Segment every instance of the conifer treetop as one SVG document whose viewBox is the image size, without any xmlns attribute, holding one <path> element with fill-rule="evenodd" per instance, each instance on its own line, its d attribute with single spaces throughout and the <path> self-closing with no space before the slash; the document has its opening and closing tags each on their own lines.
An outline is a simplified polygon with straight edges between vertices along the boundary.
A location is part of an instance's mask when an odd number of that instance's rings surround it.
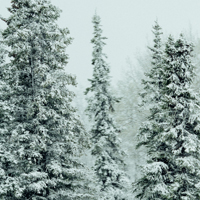
<svg viewBox="0 0 200 200">
<path fill-rule="evenodd" d="M 145 73 L 146 79 L 144 80 L 142 80 L 142 82 L 144 86 L 144 92 L 141 93 L 141 97 L 142 96 L 146 98 L 143 98 L 143 102 L 147 105 L 147 102 L 149 102 L 149 105 L 152 106 L 151 102 L 156 102 L 160 97 L 160 91 L 159 91 L 163 84 L 161 78 L 160 78 L 164 72 L 162 63 L 163 59 L 163 52 L 164 54 L 163 46 L 161 38 L 161 35 L 164 34 L 160 31 L 162 30 L 158 23 L 158 21 L 155 21 L 155 25 L 153 27 L 153 31 L 154 37 L 153 42 L 154 40 L 153 47 L 148 47 L 148 48 L 151 52 L 151 68 L 149 72 L 147 73 Z"/>
<path fill-rule="evenodd" d="M 100 25 L 101 20 L 99 16 L 96 14 L 95 14 L 92 20 L 92 21 L 94 25 L 94 36 L 92 40 L 90 42 L 94 44 L 93 48 L 92 57 L 92 65 L 94 65 L 93 75 L 93 79 L 89 79 L 89 80 L 91 83 L 91 87 L 86 90 L 86 95 L 89 91 L 104 92 L 108 93 L 108 89 L 110 84 L 110 78 L 109 74 L 110 72 L 110 68 L 106 61 L 104 60 L 107 58 L 106 54 L 103 53 L 103 48 L 105 44 L 104 40 L 108 38 L 104 37 L 102 37 L 102 33 L 101 24 Z"/>
</svg>

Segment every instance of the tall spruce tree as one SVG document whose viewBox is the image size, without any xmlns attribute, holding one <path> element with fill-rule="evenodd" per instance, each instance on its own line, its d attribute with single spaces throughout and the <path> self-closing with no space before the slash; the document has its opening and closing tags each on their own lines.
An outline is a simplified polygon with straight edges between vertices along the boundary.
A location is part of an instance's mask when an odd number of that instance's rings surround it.
<svg viewBox="0 0 200 200">
<path fill-rule="evenodd" d="M 89 183 L 88 172 L 78 158 L 82 152 L 84 148 L 88 146 L 88 135 L 85 131 L 81 123 L 76 115 L 76 109 L 70 105 L 74 95 L 75 94 L 68 89 L 68 85 L 76 85 L 75 77 L 66 73 L 64 67 L 67 63 L 68 57 L 65 52 L 66 48 L 71 42 L 71 38 L 68 37 L 69 32 L 67 28 L 62 29 L 57 26 L 56 21 L 59 18 L 60 10 L 54 6 L 47 0 L 12 0 L 10 10 L 11 16 L 7 19 L 3 19 L 7 24 L 7 28 L 4 30 L 3 35 L 5 42 L 10 48 L 9 54 L 10 62 L 7 66 L 7 70 L 9 78 L 6 80 L 11 89 L 8 93 L 9 103 L 12 107 L 11 113 L 12 117 L 3 133 L 4 139 L 3 147 L 4 151 L 0 155 L 1 166 L 0 177 L 0 197 L 6 200 L 13 199 L 47 200 L 82 199 L 97 199 L 94 195 Z"/>
<path fill-rule="evenodd" d="M 193 49 L 193 45 L 188 43 L 182 36 L 176 41 L 170 36 L 166 44 L 164 55 L 162 58 L 162 68 L 165 73 L 161 73 L 160 79 L 162 83 L 162 87 L 159 88 L 160 98 L 155 109 L 152 108 L 147 122 L 143 124 L 140 130 L 141 141 L 138 145 L 147 147 L 148 153 L 148 163 L 143 168 L 143 176 L 136 184 L 137 198 L 148 200 L 152 199 L 173 200 L 192 200 L 200 198 L 199 186 L 200 178 L 199 170 L 200 164 L 200 153 L 199 149 L 200 145 L 199 130 L 199 103 L 194 92 L 192 90 L 190 86 L 193 78 L 193 66 L 191 62 L 191 56 Z"/>
<path fill-rule="evenodd" d="M 86 94 L 88 94 L 88 103 L 87 112 L 94 122 L 91 129 L 93 146 L 92 153 L 95 157 L 95 164 L 94 169 L 97 175 L 101 189 L 102 193 L 106 199 L 113 200 L 111 199 L 118 200 L 127 199 L 124 189 L 128 187 L 128 180 L 125 173 L 124 153 L 120 147 L 120 140 L 118 135 L 119 131 L 114 122 L 111 114 L 114 110 L 114 103 L 118 101 L 110 92 L 110 78 L 109 74 L 111 69 L 104 59 L 108 57 L 103 53 L 104 41 L 105 37 L 102 37 L 102 31 L 100 23 L 101 21 L 99 16 L 95 14 L 92 21 L 94 25 L 94 37 L 91 41 L 94 46 L 92 56 L 93 54 L 92 64 L 94 67 L 93 74 L 93 78 L 89 80 L 92 85 L 86 90 Z"/>
</svg>

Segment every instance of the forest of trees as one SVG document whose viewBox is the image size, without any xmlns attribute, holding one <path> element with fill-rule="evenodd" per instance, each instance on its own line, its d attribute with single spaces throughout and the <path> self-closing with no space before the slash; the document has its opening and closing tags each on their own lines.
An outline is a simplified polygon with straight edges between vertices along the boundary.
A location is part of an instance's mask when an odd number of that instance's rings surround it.
<svg viewBox="0 0 200 200">
<path fill-rule="evenodd" d="M 0 200 L 131 200 L 135 199 L 146 200 L 200 200 L 200 121 L 199 66 L 199 40 L 191 42 L 187 34 L 181 34 L 177 39 L 171 35 L 163 37 L 163 32 L 157 20 L 154 24 L 152 31 L 154 38 L 146 53 L 137 58 L 137 67 L 127 60 L 128 69 L 115 87 L 111 85 L 110 69 L 104 49 L 106 38 L 103 34 L 100 16 L 96 13 L 92 18 L 92 22 L 94 30 L 91 42 L 93 48 L 91 61 L 93 68 L 93 73 L 90 79 L 88 88 L 82 88 L 78 91 L 71 89 L 77 85 L 75 77 L 68 73 L 65 67 L 68 62 L 69 57 L 66 53 L 66 49 L 72 40 L 69 36 L 69 30 L 60 28 L 57 23 L 61 11 L 47 0 L 11 0 L 8 18 L 1 18 L 7 25 L 0 35 Z"/>
</svg>

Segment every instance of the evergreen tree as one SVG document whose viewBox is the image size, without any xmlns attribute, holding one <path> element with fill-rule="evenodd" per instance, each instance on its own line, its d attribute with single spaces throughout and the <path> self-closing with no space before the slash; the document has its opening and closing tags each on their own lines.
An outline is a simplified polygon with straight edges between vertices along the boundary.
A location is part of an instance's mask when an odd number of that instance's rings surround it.
<svg viewBox="0 0 200 200">
<path fill-rule="evenodd" d="M 182 36 L 176 41 L 170 36 L 166 44 L 164 55 L 162 58 L 162 68 L 165 73 L 161 73 L 160 78 L 162 85 L 159 90 L 160 98 L 157 102 L 156 108 L 150 110 L 150 114 L 146 123 L 144 123 L 140 130 L 141 141 L 138 145 L 147 147 L 148 153 L 148 163 L 143 168 L 143 176 L 136 184 L 137 198 L 148 200 L 152 199 L 173 200 L 192 200 L 200 198 L 199 186 L 200 178 L 199 170 L 200 164 L 200 153 L 199 149 L 200 145 L 199 130 L 199 103 L 195 94 L 191 88 L 191 83 L 193 79 L 193 66 L 191 62 L 191 56 L 193 49 L 193 45 L 188 43 Z"/>
<path fill-rule="evenodd" d="M 162 59 L 163 51 L 162 46 L 161 35 L 164 34 L 160 31 L 162 30 L 157 21 L 155 21 L 155 25 L 153 27 L 153 31 L 152 31 L 154 35 L 154 43 L 153 47 L 147 47 L 150 49 L 151 53 L 151 59 L 152 57 L 151 64 L 151 68 L 150 72 L 145 74 L 146 76 L 146 80 L 142 80 L 144 86 L 145 92 L 140 94 L 142 95 L 140 96 L 144 97 L 144 102 L 150 102 L 150 106 L 152 105 L 152 101 L 156 103 L 160 98 L 160 94 L 159 89 L 162 88 L 162 82 L 161 78 L 160 78 L 163 72 L 162 65 Z"/>
<path fill-rule="evenodd" d="M 2 190 L 6 189 L 1 187 L 1 183 L 5 180 L 5 169 L 3 165 L 2 164 L 2 160 L 5 159 L 11 159 L 12 155 L 8 152 L 7 151 L 5 147 L 6 142 L 5 137 L 6 132 L 7 134 L 7 130 L 8 122 L 12 119 L 11 112 L 12 106 L 9 104 L 8 99 L 10 88 L 8 84 L 6 83 L 6 79 L 9 77 L 6 69 L 6 65 L 5 61 L 6 57 L 6 49 L 4 44 L 3 43 L 2 35 L 1 34 L 2 32 L 0 31 L 0 159 L 0 199 L 2 196 L 1 197 Z M 8 186 L 8 181 L 7 184 Z"/>
<path fill-rule="evenodd" d="M 124 153 L 120 147 L 120 140 L 118 134 L 120 131 L 116 126 L 111 115 L 114 110 L 114 103 L 118 101 L 110 92 L 110 69 L 109 65 L 105 61 L 106 56 L 103 52 L 104 42 L 105 37 L 102 37 L 102 31 L 100 23 L 100 17 L 95 14 L 92 21 L 94 25 L 94 37 L 91 41 L 94 45 L 93 50 L 93 54 L 92 64 L 94 67 L 93 74 L 93 78 L 89 80 L 92 85 L 86 90 L 86 94 L 88 94 L 88 104 L 87 111 L 89 115 L 94 122 L 91 129 L 93 146 L 92 153 L 95 157 L 95 165 L 94 170 L 97 175 L 102 192 L 109 200 L 113 199 L 118 200 L 127 199 L 125 194 L 125 190 L 128 186 L 128 180 L 124 171 L 125 164 L 124 161 Z"/>
<path fill-rule="evenodd" d="M 65 52 L 66 47 L 71 43 L 71 38 L 68 37 L 69 32 L 67 28 L 62 29 L 57 26 L 56 21 L 59 18 L 60 10 L 54 6 L 47 0 L 11 0 L 12 5 L 9 9 L 11 16 L 7 19 L 2 19 L 7 23 L 7 27 L 3 33 L 4 40 L 11 50 L 9 52 L 10 62 L 6 67 L 9 78 L 6 80 L 11 89 L 8 93 L 8 97 L 9 105 L 12 105 L 11 113 L 12 117 L 8 124 L 7 130 L 4 130 L 4 141 L 3 145 L 4 153 L 0 154 L 1 165 L 0 178 L 0 197 L 5 200 L 14 199 L 46 200 L 81 199 L 95 199 L 94 195 L 89 182 L 89 173 L 78 159 L 82 152 L 88 145 L 88 135 L 85 131 L 79 119 L 76 115 L 76 109 L 70 105 L 75 94 L 68 89 L 68 85 L 76 85 L 75 77 L 66 73 L 64 67 L 67 63 L 68 57 Z"/>
</svg>

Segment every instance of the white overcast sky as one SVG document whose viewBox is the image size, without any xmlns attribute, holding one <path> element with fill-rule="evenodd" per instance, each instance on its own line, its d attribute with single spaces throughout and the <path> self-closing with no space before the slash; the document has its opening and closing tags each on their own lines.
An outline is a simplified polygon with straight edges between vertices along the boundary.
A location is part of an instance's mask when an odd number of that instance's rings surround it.
<svg viewBox="0 0 200 200">
<path fill-rule="evenodd" d="M 91 22 L 92 17 L 96 10 L 102 20 L 103 35 L 108 38 L 106 42 L 107 44 L 104 51 L 108 57 L 107 61 L 111 67 L 111 75 L 113 76 L 113 80 L 117 81 L 123 72 L 123 70 L 126 66 L 126 60 L 129 56 L 134 63 L 134 56 L 137 51 L 144 51 L 147 45 L 152 39 L 152 35 L 151 30 L 155 20 L 157 19 L 164 32 L 166 35 L 171 34 L 176 36 L 182 32 L 189 31 L 190 27 L 195 35 L 200 34 L 200 0 L 52 0 L 51 2 L 62 10 L 61 16 L 57 23 L 62 27 L 68 27 L 70 31 L 70 36 L 74 38 L 73 43 L 68 47 L 67 52 L 70 58 L 69 62 L 67 66 L 67 71 L 71 73 L 76 74 L 79 85 L 85 85 L 92 74 L 91 56 L 92 52 L 92 45 L 90 41 L 93 36 L 93 25 Z M 6 17 L 10 16 L 6 8 L 10 6 L 10 0 L 0 0 L 0 15 Z M 3 29 L 6 27 L 4 22 L 0 21 L 0 28 Z"/>
</svg>

